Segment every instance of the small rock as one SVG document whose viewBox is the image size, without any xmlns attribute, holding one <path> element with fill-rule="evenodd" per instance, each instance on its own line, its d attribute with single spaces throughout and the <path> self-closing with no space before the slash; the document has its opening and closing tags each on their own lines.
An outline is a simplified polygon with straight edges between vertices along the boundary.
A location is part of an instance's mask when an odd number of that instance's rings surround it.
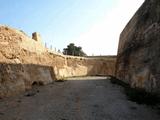
<svg viewBox="0 0 160 120">
<path fill-rule="evenodd" d="M 4 113 L 0 112 L 0 115 L 4 115 Z"/>
<path fill-rule="evenodd" d="M 21 103 L 21 100 L 17 100 L 18 103 Z"/>
<path fill-rule="evenodd" d="M 38 93 L 41 91 L 37 90 L 37 94 Z"/>
<path fill-rule="evenodd" d="M 96 108 L 100 107 L 99 106 L 95 104 L 96 105 L 92 105 Z"/>
<path fill-rule="evenodd" d="M 25 94 L 26 97 L 30 97 L 36 95 L 36 93 L 32 92 Z"/>
<path fill-rule="evenodd" d="M 130 108 L 130 109 L 135 110 L 138 108 L 133 106 L 131 107 Z"/>
<path fill-rule="evenodd" d="M 67 80 L 57 80 L 54 82 L 65 82 Z"/>
</svg>

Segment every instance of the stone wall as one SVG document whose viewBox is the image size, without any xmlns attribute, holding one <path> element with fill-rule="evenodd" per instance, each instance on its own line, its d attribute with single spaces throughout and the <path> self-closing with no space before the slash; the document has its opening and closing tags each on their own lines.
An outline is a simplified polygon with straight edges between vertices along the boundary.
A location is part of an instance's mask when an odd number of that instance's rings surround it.
<svg viewBox="0 0 160 120">
<path fill-rule="evenodd" d="M 156 92 L 160 93 L 160 40 L 160 0 L 146 0 L 144 3 L 129 22 L 121 34 L 120 37 L 118 52 L 117 58 L 116 73 L 117 78 L 118 78 L 128 83 L 133 87 L 138 87 L 143 88 L 148 91 L 151 92 Z"/>
<path fill-rule="evenodd" d="M 32 39 L 36 40 L 37 41 L 41 41 L 41 37 L 39 33 L 35 32 L 33 33 L 32 34 Z"/>
<path fill-rule="evenodd" d="M 32 39 L 25 34 L 21 31 L 11 28 L 4 26 L 0 26 L 0 82 L 0 97 L 11 96 L 32 88 L 32 84 L 36 83 L 39 84 L 46 84 L 54 82 L 54 80 L 59 79 L 61 79 L 65 77 L 80 76 L 93 75 L 114 75 L 116 58 L 115 56 L 97 57 L 87 57 L 89 58 L 82 57 L 64 56 L 64 55 L 52 52 L 44 47 L 41 42 L 42 41 L 36 41 Z"/>
</svg>

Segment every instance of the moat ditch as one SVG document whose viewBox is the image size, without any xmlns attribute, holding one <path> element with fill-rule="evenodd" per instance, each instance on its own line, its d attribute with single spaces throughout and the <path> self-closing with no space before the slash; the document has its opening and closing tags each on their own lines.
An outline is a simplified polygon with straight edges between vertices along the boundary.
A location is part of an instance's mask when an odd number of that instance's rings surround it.
<svg viewBox="0 0 160 120">
<path fill-rule="evenodd" d="M 0 99 L 0 120 L 115 120 L 119 119 L 124 120 L 160 120 L 159 111 L 145 104 L 139 104 L 128 99 L 124 93 L 124 88 L 121 86 L 113 84 L 109 78 L 110 77 L 95 77 L 87 77 L 69 78 L 66 80 L 58 82 L 55 82 L 51 84 L 42 86 L 38 83 L 33 83 L 33 89 L 21 94 L 20 95 L 8 98 Z"/>
</svg>

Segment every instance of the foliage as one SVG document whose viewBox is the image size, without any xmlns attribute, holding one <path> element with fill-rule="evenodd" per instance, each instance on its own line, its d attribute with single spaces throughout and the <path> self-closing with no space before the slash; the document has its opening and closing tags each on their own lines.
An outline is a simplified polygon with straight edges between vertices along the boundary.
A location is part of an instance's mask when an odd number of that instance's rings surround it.
<svg viewBox="0 0 160 120">
<path fill-rule="evenodd" d="M 67 55 L 80 56 L 86 56 L 86 53 L 83 52 L 82 47 L 78 46 L 78 47 L 73 44 L 75 43 L 71 43 L 67 46 L 68 47 L 63 49 L 63 54 Z"/>
</svg>

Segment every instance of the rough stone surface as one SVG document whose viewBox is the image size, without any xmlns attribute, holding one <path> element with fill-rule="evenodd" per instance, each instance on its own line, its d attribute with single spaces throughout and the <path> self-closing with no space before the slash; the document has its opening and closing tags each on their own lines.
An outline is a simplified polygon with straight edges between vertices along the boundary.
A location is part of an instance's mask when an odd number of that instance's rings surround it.
<svg viewBox="0 0 160 120">
<path fill-rule="evenodd" d="M 156 92 L 160 93 L 160 41 L 160 0 L 146 0 L 144 3 L 129 22 L 121 34 L 119 44 L 116 69 L 116 77 L 126 82 L 131 84 L 132 87 L 138 87 L 143 88 L 150 92 Z"/>
<path fill-rule="evenodd" d="M 96 75 L 114 75 L 116 58 L 115 56 L 111 56 L 91 58 L 79 57 L 68 56 L 64 56 L 64 55 L 52 52 L 44 47 L 40 40 L 34 40 L 29 37 L 24 33 L 21 31 L 5 26 L 0 26 L 0 82 L 0 97 L 2 97 L 14 95 L 26 90 L 31 89 L 32 85 L 35 84 L 46 84 L 51 83 L 56 79 L 62 79 L 65 77 L 77 76 Z"/>
</svg>

